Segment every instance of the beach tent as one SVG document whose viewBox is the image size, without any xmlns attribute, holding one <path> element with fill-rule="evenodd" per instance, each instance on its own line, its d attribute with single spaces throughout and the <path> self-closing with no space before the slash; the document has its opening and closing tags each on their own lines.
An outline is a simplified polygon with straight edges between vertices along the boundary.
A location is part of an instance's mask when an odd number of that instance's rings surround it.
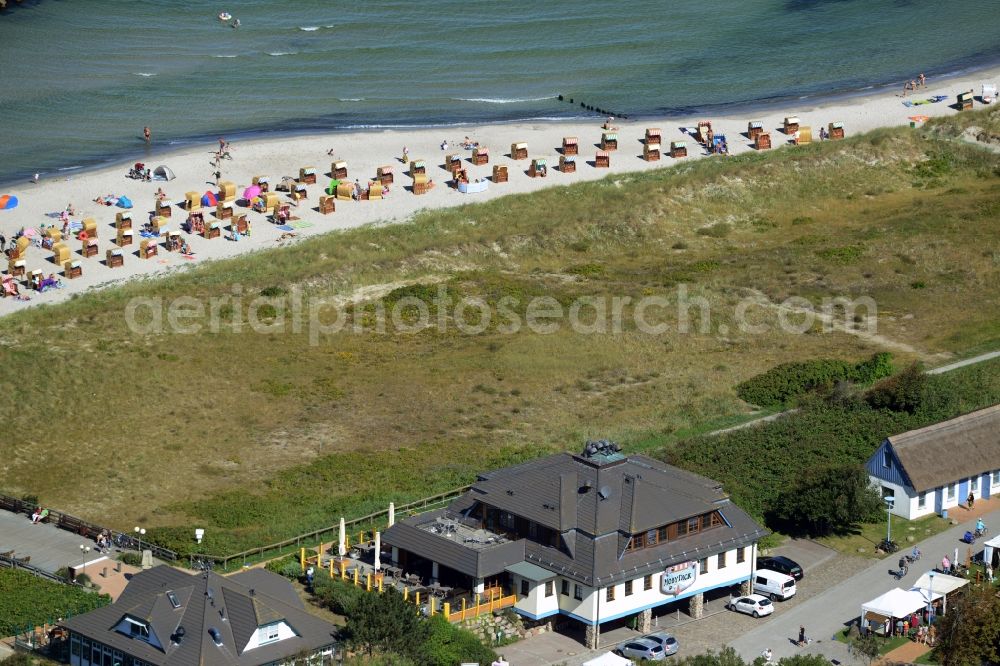
<svg viewBox="0 0 1000 666">
<path fill-rule="evenodd" d="M 123 195 L 124 196 L 119 197 L 116 205 L 121 208 L 125 209 L 129 209 L 133 207 L 133 205 L 131 201 L 128 197 Z"/>
<path fill-rule="evenodd" d="M 7 210 L 15 208 L 19 202 L 16 196 L 10 195 L 0 195 L 0 210 Z"/>
<path fill-rule="evenodd" d="M 173 171 L 168 167 L 164 165 L 160 165 L 155 168 L 153 172 L 153 179 L 158 180 L 169 181 L 175 178 Z"/>
<path fill-rule="evenodd" d="M 626 658 L 616 655 L 610 651 L 592 659 L 584 662 L 583 666 L 631 666 L 632 661 Z"/>
<path fill-rule="evenodd" d="M 324 191 L 329 195 L 336 195 L 337 187 L 340 183 L 340 179 L 331 179 L 328 188 Z"/>
<path fill-rule="evenodd" d="M 210 191 L 206 191 L 201 199 L 202 206 L 211 207 L 217 206 L 217 199 L 215 194 Z"/>
<path fill-rule="evenodd" d="M 880 622 L 887 618 L 902 618 L 923 609 L 927 603 L 923 592 L 912 590 L 903 590 L 899 588 L 895 588 L 862 606 L 862 624 L 873 619 Z"/>
</svg>

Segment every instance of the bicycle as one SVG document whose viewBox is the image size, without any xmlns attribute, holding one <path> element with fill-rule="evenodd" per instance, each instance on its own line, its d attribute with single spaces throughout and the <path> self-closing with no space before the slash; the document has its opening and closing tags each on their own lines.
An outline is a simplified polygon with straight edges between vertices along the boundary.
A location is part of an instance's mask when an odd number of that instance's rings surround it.
<svg viewBox="0 0 1000 666">
<path fill-rule="evenodd" d="M 112 538 L 112 542 L 117 549 L 128 551 L 139 551 L 139 546 L 138 541 L 130 535 L 123 533 L 115 533 Z"/>
</svg>

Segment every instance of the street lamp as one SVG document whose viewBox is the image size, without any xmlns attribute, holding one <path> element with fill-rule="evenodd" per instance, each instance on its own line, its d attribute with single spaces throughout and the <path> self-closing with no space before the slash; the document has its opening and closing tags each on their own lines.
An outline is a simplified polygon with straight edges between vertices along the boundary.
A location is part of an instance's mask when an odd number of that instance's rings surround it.
<svg viewBox="0 0 1000 666">
<path fill-rule="evenodd" d="M 91 549 L 89 546 L 80 544 L 80 548 L 83 559 L 82 565 L 82 569 L 81 573 L 85 575 L 85 569 L 87 561 L 87 557 Z"/>
<path fill-rule="evenodd" d="M 928 606 L 928 623 L 933 613 L 933 582 L 935 573 L 933 570 L 929 572 L 929 583 Z"/>
<path fill-rule="evenodd" d="M 886 505 L 887 515 L 887 533 L 886 542 L 887 548 L 891 543 L 891 511 L 894 506 L 894 497 L 885 497 L 884 500 Z"/>
<path fill-rule="evenodd" d="M 142 543 L 141 538 L 145 535 L 146 531 L 144 528 L 140 528 L 139 526 L 135 526 L 133 531 L 137 534 L 137 538 L 139 549 L 140 555 L 143 551 L 142 547 Z"/>
</svg>

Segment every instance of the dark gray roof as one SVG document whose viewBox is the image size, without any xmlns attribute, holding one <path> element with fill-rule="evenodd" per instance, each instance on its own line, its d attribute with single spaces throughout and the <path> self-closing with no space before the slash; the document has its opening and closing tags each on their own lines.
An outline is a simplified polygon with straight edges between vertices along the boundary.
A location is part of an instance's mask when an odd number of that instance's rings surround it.
<svg viewBox="0 0 1000 666">
<path fill-rule="evenodd" d="M 921 492 L 984 472 L 1000 469 L 1000 404 L 943 422 L 889 437 L 890 444 L 915 490 Z"/>
<path fill-rule="evenodd" d="M 258 666 L 303 652 L 312 652 L 335 643 L 336 627 L 308 613 L 289 583 L 279 576 L 261 569 L 253 569 L 225 578 L 214 573 L 192 575 L 167 566 L 159 566 L 135 575 L 115 603 L 62 622 L 67 629 L 158 666 Z M 257 627 L 283 619 L 293 628 L 298 636 L 244 651 Z M 164 649 L 119 633 L 115 629 L 125 616 L 146 621 Z M 179 627 L 184 627 L 184 636 L 178 645 L 171 640 Z M 223 640 L 218 647 L 209 633 L 210 628 L 216 629 Z M 167 597 L 167 592 L 174 592 L 181 606 L 175 609 Z"/>
<path fill-rule="evenodd" d="M 489 559 L 486 568 L 470 552 L 459 553 L 460 544 L 448 543 L 437 535 L 419 533 L 418 524 L 445 515 L 460 515 L 479 502 L 501 509 L 548 527 L 560 533 L 565 548 L 555 548 L 522 538 L 525 560 L 591 586 L 604 585 L 641 576 L 674 564 L 704 557 L 752 543 L 769 533 L 738 507 L 731 503 L 719 483 L 641 455 L 590 458 L 566 452 L 480 475 L 469 491 L 445 510 L 415 516 L 391 528 L 384 536 L 386 542 L 435 561 L 468 575 L 482 576 L 485 568 L 492 574 L 500 563 Z M 705 513 L 719 509 L 728 524 L 690 536 L 625 554 L 629 535 Z"/>
</svg>

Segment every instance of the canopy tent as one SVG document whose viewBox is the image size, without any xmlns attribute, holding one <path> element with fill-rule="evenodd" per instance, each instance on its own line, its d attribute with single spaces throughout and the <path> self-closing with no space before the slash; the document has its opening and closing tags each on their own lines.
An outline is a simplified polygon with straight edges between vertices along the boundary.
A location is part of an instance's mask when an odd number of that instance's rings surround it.
<svg viewBox="0 0 1000 666">
<path fill-rule="evenodd" d="M 917 591 L 895 588 L 862 606 L 862 624 L 874 616 L 880 620 L 886 618 L 902 618 L 922 609 L 926 606 L 927 602 L 923 593 Z"/>
<path fill-rule="evenodd" d="M 171 169 L 163 164 L 155 168 L 153 172 L 153 179 L 158 180 L 169 181 L 175 179 L 175 175 Z"/>
<path fill-rule="evenodd" d="M 616 655 L 610 651 L 592 659 L 584 662 L 583 666 L 630 666 L 633 662 L 629 659 Z"/>
<path fill-rule="evenodd" d="M 997 536 L 984 543 L 983 560 L 984 562 L 992 566 L 994 563 L 994 557 L 1000 554 L 1000 535 Z"/>
<path fill-rule="evenodd" d="M 17 197 L 12 195 L 0 195 L 0 210 L 7 210 L 15 208 L 19 202 Z"/>
<path fill-rule="evenodd" d="M 217 205 L 217 198 L 215 194 L 210 191 L 206 191 L 201 198 L 201 202 L 203 206 L 209 207 L 213 207 Z"/>
<path fill-rule="evenodd" d="M 133 207 L 133 205 L 131 201 L 128 197 L 123 195 L 123 196 L 119 197 L 116 205 L 120 208 L 129 209 Z"/>
<path fill-rule="evenodd" d="M 943 598 L 943 605 L 942 612 L 947 612 L 947 595 L 963 587 L 969 583 L 968 579 L 935 572 L 932 580 L 929 572 L 924 574 L 919 578 L 911 589 L 921 594 L 924 601 L 925 606 L 932 600 L 936 601 Z"/>
</svg>

